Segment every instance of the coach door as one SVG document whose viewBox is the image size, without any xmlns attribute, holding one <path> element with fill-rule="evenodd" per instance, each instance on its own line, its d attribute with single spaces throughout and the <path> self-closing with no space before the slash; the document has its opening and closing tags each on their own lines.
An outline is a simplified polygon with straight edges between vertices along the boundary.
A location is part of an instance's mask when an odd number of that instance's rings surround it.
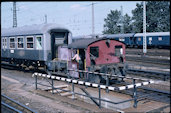
<svg viewBox="0 0 171 113">
<path fill-rule="evenodd" d="M 52 56 L 52 60 L 59 58 L 58 57 L 58 46 L 62 45 L 64 42 L 65 32 L 53 32 L 55 33 L 51 33 L 51 39 L 52 37 L 51 42 L 51 46 Z"/>
</svg>

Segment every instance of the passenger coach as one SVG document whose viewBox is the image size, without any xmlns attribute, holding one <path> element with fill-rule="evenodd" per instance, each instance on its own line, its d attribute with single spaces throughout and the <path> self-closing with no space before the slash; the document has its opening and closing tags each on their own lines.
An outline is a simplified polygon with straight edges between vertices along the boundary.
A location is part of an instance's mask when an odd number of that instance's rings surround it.
<svg viewBox="0 0 171 113">
<path fill-rule="evenodd" d="M 110 34 L 106 35 L 107 38 L 111 38 L 122 42 L 126 44 L 127 47 L 133 47 L 134 41 L 135 40 L 134 37 L 135 33 L 127 33 L 125 34 Z"/>
<path fill-rule="evenodd" d="M 166 48 L 170 47 L 170 32 L 153 32 L 155 33 L 151 32 L 153 33 L 146 33 L 147 46 L 149 47 L 153 47 Z M 142 47 L 143 45 L 143 39 L 144 33 L 137 33 L 134 35 L 135 39 L 134 45 L 138 47 Z"/>
<path fill-rule="evenodd" d="M 58 47 L 67 45 L 72 42 L 71 36 L 71 32 L 66 28 L 62 26 L 54 24 L 43 24 L 39 25 L 35 25 L 19 27 L 6 29 L 2 29 L 1 40 L 1 59 L 2 61 L 6 61 L 12 64 L 19 64 L 19 65 L 23 64 L 29 66 L 31 65 L 36 67 L 39 66 L 44 66 L 45 63 L 48 64 L 48 61 L 55 60 L 53 59 L 58 58 Z"/>
</svg>

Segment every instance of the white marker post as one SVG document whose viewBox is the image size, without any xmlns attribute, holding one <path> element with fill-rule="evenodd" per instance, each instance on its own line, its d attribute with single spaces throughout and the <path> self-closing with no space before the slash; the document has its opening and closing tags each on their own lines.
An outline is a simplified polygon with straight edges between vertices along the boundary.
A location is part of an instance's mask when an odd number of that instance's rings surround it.
<svg viewBox="0 0 171 113">
<path fill-rule="evenodd" d="M 143 4 L 144 8 L 143 6 L 143 50 L 144 56 L 147 52 L 147 48 L 146 35 L 146 5 L 144 0 Z"/>
</svg>

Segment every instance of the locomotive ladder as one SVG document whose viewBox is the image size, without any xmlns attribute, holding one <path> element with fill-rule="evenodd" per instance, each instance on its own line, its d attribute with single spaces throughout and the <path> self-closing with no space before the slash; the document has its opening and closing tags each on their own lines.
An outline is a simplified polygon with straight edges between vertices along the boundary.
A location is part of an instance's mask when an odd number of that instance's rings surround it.
<svg viewBox="0 0 171 113">
<path fill-rule="evenodd" d="M 117 77 L 123 78 L 123 77 L 128 79 L 132 79 L 132 82 L 133 84 L 121 86 L 119 87 L 115 87 L 106 85 L 102 85 L 95 83 L 88 82 L 74 79 L 75 78 L 67 78 L 56 76 L 44 74 L 35 72 L 32 76 L 33 77 L 35 77 L 35 83 L 36 91 L 38 88 L 38 84 L 41 85 L 43 84 L 38 83 L 38 77 L 42 77 L 46 78 L 51 79 L 51 83 L 49 82 L 51 86 L 48 86 L 52 88 L 52 93 L 54 93 L 53 91 L 57 89 L 59 89 L 62 91 L 69 92 L 71 93 L 73 98 L 75 97 L 75 94 L 80 95 L 87 97 L 89 97 L 100 109 L 101 107 L 101 101 L 103 101 L 114 104 L 119 104 L 131 101 L 134 101 L 134 103 L 133 107 L 135 108 L 137 107 L 138 99 L 149 95 L 144 95 L 140 97 L 137 98 L 137 87 L 138 87 L 151 84 L 155 82 L 154 81 L 146 79 L 135 78 L 129 77 L 119 76 Z M 126 100 L 118 102 L 114 102 L 107 100 L 101 98 L 101 89 L 107 89 L 111 91 L 120 91 L 129 89 L 133 88 L 133 98 Z M 84 90 L 84 91 L 87 95 L 82 94 L 80 93 L 74 92 L 74 84 L 83 85 L 87 87 L 91 87 L 98 88 L 99 95 L 98 99 L 97 97 L 93 97 L 90 95 Z M 53 80 L 55 80 L 67 82 L 72 84 L 72 91 L 60 89 L 60 88 L 55 88 L 54 85 Z M 68 70 L 71 71 L 83 72 L 90 73 L 98 74 L 100 73 L 94 72 L 90 72 L 79 70 Z M 136 83 L 136 80 L 147 80 L 145 81 L 140 83 Z M 96 101 L 94 100 L 98 100 L 99 102 Z M 115 76 L 114 74 L 113 76 Z"/>
</svg>

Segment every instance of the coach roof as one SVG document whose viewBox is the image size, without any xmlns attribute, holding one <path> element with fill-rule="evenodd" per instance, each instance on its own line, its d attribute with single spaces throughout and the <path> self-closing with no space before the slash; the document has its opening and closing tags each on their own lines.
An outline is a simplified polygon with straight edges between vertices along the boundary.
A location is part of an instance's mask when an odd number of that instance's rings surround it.
<svg viewBox="0 0 171 113">
<path fill-rule="evenodd" d="M 146 32 L 146 36 L 168 36 L 169 35 L 170 37 L 170 32 Z M 144 33 L 137 33 L 136 32 L 135 37 L 139 37 L 144 36 Z"/>
<path fill-rule="evenodd" d="M 54 31 L 57 30 L 66 31 L 70 32 L 68 29 L 60 25 L 51 23 L 49 24 L 42 24 L 36 25 L 38 24 L 30 25 L 28 27 L 28 25 L 20 27 L 10 28 L 6 28 L 2 29 L 1 34 L 1 36 L 10 36 L 25 35 L 29 35 L 38 34 L 42 34 L 53 31 L 54 29 Z"/>
<path fill-rule="evenodd" d="M 116 39 L 104 38 L 106 37 L 102 38 L 97 38 L 99 39 L 95 38 L 85 38 L 77 40 L 74 42 L 68 45 L 68 48 L 79 49 L 86 49 L 89 45 L 98 41 L 105 40 L 109 40 L 107 39 L 111 40 L 115 40 Z M 123 43 L 124 42 L 118 41 L 119 42 Z M 116 41 L 117 41 L 118 40 L 116 40 Z"/>
<path fill-rule="evenodd" d="M 129 33 L 125 34 L 107 34 L 106 37 L 109 38 L 124 37 L 132 37 L 136 34 L 134 33 Z"/>
</svg>

